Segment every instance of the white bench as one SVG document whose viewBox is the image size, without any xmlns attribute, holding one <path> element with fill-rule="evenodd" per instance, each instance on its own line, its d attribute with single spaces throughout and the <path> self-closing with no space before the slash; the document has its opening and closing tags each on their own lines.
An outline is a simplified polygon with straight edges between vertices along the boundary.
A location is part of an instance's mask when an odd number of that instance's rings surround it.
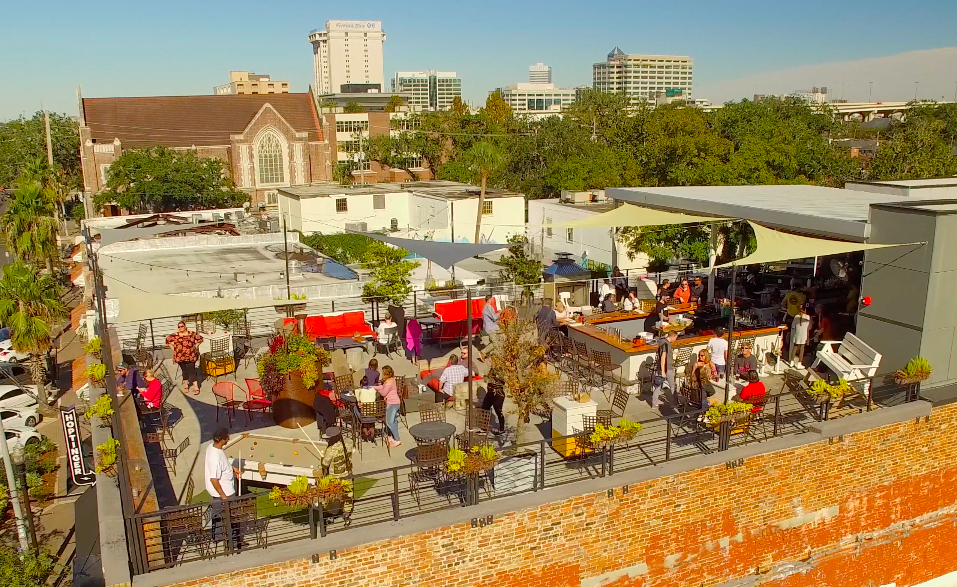
<svg viewBox="0 0 957 587">
<path fill-rule="evenodd" d="M 814 369 L 822 363 L 840 377 L 848 381 L 867 378 L 874 376 L 880 364 L 882 355 L 853 334 L 847 333 L 842 341 L 821 341 L 823 348 L 817 351 L 816 359 L 810 368 Z M 867 383 L 862 391 L 868 395 L 871 386 Z"/>
</svg>

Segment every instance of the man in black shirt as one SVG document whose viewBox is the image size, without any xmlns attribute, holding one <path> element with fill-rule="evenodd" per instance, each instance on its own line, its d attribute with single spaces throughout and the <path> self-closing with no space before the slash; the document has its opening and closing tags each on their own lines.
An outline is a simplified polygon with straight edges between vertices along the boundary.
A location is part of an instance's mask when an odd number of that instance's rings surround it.
<svg viewBox="0 0 957 587">
<path fill-rule="evenodd" d="M 538 312 L 536 318 L 537 327 L 539 336 L 539 344 L 545 344 L 552 333 L 558 330 L 559 326 L 558 320 L 550 298 L 544 298 L 542 306 Z"/>
<path fill-rule="evenodd" d="M 692 296 L 692 300 L 701 303 L 706 301 L 706 287 L 702 281 L 701 277 L 695 277 L 693 284 L 691 288 Z"/>
</svg>

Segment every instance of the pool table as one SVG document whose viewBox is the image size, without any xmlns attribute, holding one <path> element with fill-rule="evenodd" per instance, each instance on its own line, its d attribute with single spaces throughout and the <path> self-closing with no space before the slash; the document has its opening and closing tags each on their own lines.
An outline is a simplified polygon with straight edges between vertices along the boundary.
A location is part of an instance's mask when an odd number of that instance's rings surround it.
<svg viewBox="0 0 957 587">
<path fill-rule="evenodd" d="M 321 456 L 326 447 L 325 441 L 314 439 L 316 447 L 304 437 L 298 438 L 287 438 L 251 433 L 243 433 L 234 437 L 223 447 L 227 455 L 240 468 L 242 480 L 275 485 L 287 485 L 298 476 L 305 476 L 311 479 L 322 477 Z"/>
</svg>

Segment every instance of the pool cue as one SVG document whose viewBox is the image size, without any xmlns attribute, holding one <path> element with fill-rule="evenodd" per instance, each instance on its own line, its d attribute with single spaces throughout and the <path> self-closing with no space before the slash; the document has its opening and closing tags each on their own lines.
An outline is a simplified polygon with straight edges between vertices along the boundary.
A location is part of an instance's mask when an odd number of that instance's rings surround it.
<svg viewBox="0 0 957 587">
<path fill-rule="evenodd" d="M 238 476 L 237 483 L 237 491 L 236 496 L 241 495 L 241 484 L 243 467 L 241 455 L 241 448 L 238 452 L 238 467 L 240 471 L 240 475 Z"/>
<path fill-rule="evenodd" d="M 306 438 L 313 446 L 319 456 L 318 457 L 321 461 L 324 451 L 321 451 L 314 441 L 311 440 L 308 435 L 305 431 L 300 424 L 297 423 L 298 428 L 302 431 L 303 434 Z"/>
</svg>

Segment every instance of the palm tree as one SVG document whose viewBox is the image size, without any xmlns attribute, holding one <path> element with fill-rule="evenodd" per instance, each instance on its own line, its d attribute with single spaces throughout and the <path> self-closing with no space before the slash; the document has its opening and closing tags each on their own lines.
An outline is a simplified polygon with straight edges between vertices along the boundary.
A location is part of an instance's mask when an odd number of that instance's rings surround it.
<svg viewBox="0 0 957 587">
<path fill-rule="evenodd" d="M 57 242 L 56 233 L 58 224 L 55 217 L 54 197 L 51 190 L 31 181 L 19 182 L 13 197 L 9 202 L 6 210 L 0 218 L 0 230 L 3 234 L 7 247 L 18 259 L 26 262 L 45 263 L 48 270 L 52 272 L 52 261 L 57 255 Z"/>
<path fill-rule="evenodd" d="M 66 316 L 66 310 L 61 301 L 59 287 L 51 275 L 42 273 L 20 261 L 4 267 L 0 280 L 0 321 L 10 328 L 10 337 L 13 350 L 30 354 L 31 372 L 32 378 L 37 387 L 41 408 L 48 408 L 45 380 L 45 353 L 52 347 L 51 324 Z"/>
<path fill-rule="evenodd" d="M 481 223 L 488 176 L 492 174 L 502 165 L 504 158 L 502 151 L 495 145 L 487 141 L 481 141 L 472 146 L 466 153 L 466 160 L 474 181 L 480 181 L 480 192 L 476 219 L 475 236 L 474 243 L 479 243 L 481 235 Z"/>
<path fill-rule="evenodd" d="M 35 183 L 48 190 L 45 194 L 51 198 L 54 205 L 54 214 L 66 234 L 65 207 L 64 203 L 69 191 L 68 186 L 63 180 L 64 172 L 58 164 L 50 164 L 44 157 L 38 157 L 25 165 L 21 170 L 18 180 L 19 184 L 30 182 Z"/>
</svg>

